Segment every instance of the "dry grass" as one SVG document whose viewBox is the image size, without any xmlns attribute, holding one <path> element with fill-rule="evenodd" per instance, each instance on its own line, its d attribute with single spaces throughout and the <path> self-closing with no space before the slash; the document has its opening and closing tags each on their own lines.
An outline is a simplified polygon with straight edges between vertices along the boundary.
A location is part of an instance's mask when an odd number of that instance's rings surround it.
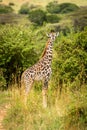
<svg viewBox="0 0 87 130">
<path fill-rule="evenodd" d="M 67 91 L 63 90 L 60 98 L 59 96 L 59 92 L 53 90 L 53 91 L 49 89 L 48 92 L 48 108 L 44 109 L 42 106 L 42 92 L 40 91 L 35 91 L 33 88 L 31 91 L 28 98 L 27 107 L 24 106 L 23 102 L 23 98 L 20 94 L 20 90 L 16 87 L 18 86 L 13 86 L 11 90 L 9 91 L 10 95 L 10 108 L 7 112 L 7 115 L 4 120 L 4 125 L 6 129 L 7 130 L 45 130 L 64 130 L 72 130 L 72 128 L 75 130 L 83 130 L 82 128 L 80 129 L 79 126 L 75 125 L 74 127 L 74 123 L 76 124 L 79 116 L 77 115 L 78 113 L 73 114 L 75 115 L 69 115 L 73 109 L 73 104 L 77 111 L 79 107 L 79 106 L 83 105 L 82 109 L 86 100 L 85 95 L 86 94 L 85 89 L 85 85 L 80 93 L 78 90 L 76 93 L 73 93 L 68 90 Z M 69 121 L 71 121 L 75 122 L 71 125 L 70 125 Z M 85 99 L 84 102 L 83 101 L 84 98 Z M 84 127 L 85 129 L 85 126 L 81 126 Z M 84 93 L 84 97 L 83 94 L 83 92 Z M 67 119 L 64 118 L 67 117 Z M 81 118 L 82 120 L 84 119 L 82 118 Z M 83 99 L 82 98 L 83 95 Z M 73 116 L 73 120 L 72 118 Z"/>
</svg>

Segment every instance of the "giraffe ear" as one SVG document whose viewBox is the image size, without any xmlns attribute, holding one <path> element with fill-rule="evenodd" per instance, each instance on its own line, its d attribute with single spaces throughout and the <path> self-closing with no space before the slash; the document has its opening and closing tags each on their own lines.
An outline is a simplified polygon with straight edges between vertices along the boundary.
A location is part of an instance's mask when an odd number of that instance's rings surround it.
<svg viewBox="0 0 87 130">
<path fill-rule="evenodd" d="M 57 32 L 56 36 L 59 36 L 59 32 Z"/>
</svg>

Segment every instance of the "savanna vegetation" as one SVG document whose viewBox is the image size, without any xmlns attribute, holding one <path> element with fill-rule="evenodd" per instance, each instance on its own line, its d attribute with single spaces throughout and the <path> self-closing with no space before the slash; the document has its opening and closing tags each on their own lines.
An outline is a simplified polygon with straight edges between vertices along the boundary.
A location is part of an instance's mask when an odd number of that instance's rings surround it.
<svg viewBox="0 0 87 130">
<path fill-rule="evenodd" d="M 81 7 L 78 3 L 70 3 L 69 1 L 62 3 L 55 1 L 49 1 L 44 7 L 40 5 L 28 3 L 23 3 L 18 11 L 14 9 L 15 5 L 14 1 L 8 3 L 8 5 L 2 3 L 5 1 L 3 0 L 0 3 L 0 109 L 4 108 L 5 104 L 9 104 L 9 109 L 7 110 L 7 114 L 4 118 L 3 125 L 6 130 L 87 130 L 87 9 L 86 4 Z M 52 70 L 53 70 L 51 78 L 49 83 L 48 96 L 48 106 L 45 110 L 42 106 L 42 83 L 35 82 L 30 94 L 29 95 L 27 105 L 27 110 L 23 104 L 23 98 L 20 94 L 20 80 L 22 72 L 27 68 L 33 65 L 40 59 L 45 46 L 47 41 L 46 33 L 50 33 L 51 29 L 57 32 L 59 31 L 60 33 L 56 40 L 54 44 L 53 53 Z"/>
</svg>

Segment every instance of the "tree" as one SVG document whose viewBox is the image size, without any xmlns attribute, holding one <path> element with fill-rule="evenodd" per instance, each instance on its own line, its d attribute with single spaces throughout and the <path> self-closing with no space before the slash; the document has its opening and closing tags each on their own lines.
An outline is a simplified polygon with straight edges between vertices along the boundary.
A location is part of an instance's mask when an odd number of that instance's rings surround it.
<svg viewBox="0 0 87 130">
<path fill-rule="evenodd" d="M 35 9 L 35 10 L 30 11 L 29 16 L 30 21 L 38 25 L 43 25 L 43 22 L 46 21 L 46 14 L 43 10 L 39 9 Z"/>
<path fill-rule="evenodd" d="M 0 68 L 1 68 L 3 72 L 3 76 L 5 79 L 6 80 L 6 84 L 7 86 L 12 83 L 18 83 L 19 80 L 22 72 L 25 68 L 30 66 L 36 62 L 37 58 L 37 54 L 33 48 L 29 43 L 30 43 L 30 38 L 29 38 L 31 34 L 29 32 L 28 28 L 24 27 L 26 28 L 19 26 L 14 26 L 6 25 L 4 26 L 0 26 L 0 62 L 1 60 L 0 64 Z M 35 55 L 35 59 L 34 57 Z M 33 56 L 33 60 L 32 58 Z"/>
</svg>

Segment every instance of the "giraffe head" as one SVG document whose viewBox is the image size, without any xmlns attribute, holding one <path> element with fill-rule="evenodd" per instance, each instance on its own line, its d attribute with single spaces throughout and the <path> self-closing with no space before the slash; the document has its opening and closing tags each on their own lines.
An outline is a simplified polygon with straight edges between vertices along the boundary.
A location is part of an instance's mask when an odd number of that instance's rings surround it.
<svg viewBox="0 0 87 130">
<path fill-rule="evenodd" d="M 58 35 L 59 37 L 59 32 L 55 33 L 57 32 L 50 32 L 52 33 L 47 34 L 47 38 L 48 36 L 53 42 Z"/>
</svg>

